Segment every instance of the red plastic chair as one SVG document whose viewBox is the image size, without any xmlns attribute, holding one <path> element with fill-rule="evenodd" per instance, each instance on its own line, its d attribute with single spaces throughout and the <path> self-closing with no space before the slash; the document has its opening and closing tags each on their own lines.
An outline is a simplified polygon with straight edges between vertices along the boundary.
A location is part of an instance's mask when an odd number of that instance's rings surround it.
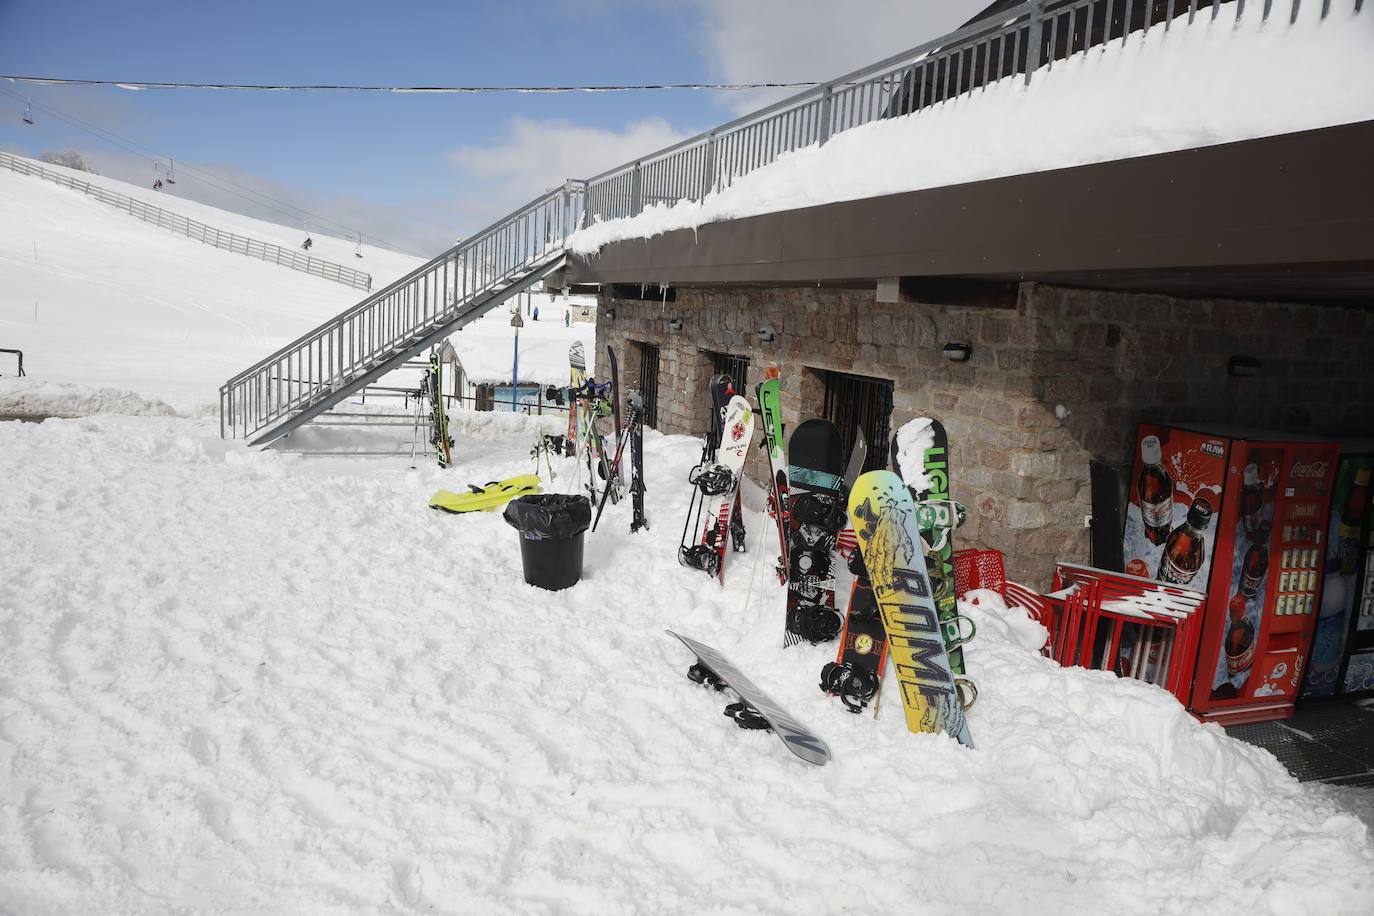
<svg viewBox="0 0 1374 916">
<path fill-rule="evenodd" d="M 1029 587 L 1006 578 L 1003 554 L 996 550 L 963 549 L 955 551 L 952 556 L 954 569 L 956 593 L 960 598 L 973 589 L 989 589 L 1001 595 L 1008 604 L 1025 608 L 1033 619 L 1045 626 L 1051 637 L 1040 652 L 1047 657 L 1054 657 L 1055 631 L 1053 624 L 1055 616 L 1051 602 Z"/>
</svg>

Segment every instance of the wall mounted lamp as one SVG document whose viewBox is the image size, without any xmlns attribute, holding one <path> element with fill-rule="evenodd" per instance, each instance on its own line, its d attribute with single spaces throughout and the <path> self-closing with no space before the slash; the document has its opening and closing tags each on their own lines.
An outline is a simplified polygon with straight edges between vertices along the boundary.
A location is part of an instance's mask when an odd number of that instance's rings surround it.
<svg viewBox="0 0 1374 916">
<path fill-rule="evenodd" d="M 605 317 L 609 320 L 614 320 L 616 313 L 614 309 L 605 309 L 604 311 Z"/>
<path fill-rule="evenodd" d="M 946 343 L 943 347 L 942 352 L 945 358 L 951 361 L 958 362 L 966 362 L 971 356 L 972 350 L 971 343 L 960 341 Z"/>
<path fill-rule="evenodd" d="M 681 331 L 684 326 L 684 322 L 682 318 L 678 317 L 673 317 L 668 322 L 668 326 L 671 331 Z"/>
<path fill-rule="evenodd" d="M 772 326 L 768 325 L 761 328 L 757 332 L 759 340 L 763 342 L 773 342 L 776 338 L 776 333 Z"/>
<path fill-rule="evenodd" d="M 1238 354 L 1229 358 L 1227 364 L 1227 371 L 1229 376 L 1246 378 L 1258 375 L 1262 366 L 1261 362 L 1257 359 L 1248 355 Z"/>
</svg>

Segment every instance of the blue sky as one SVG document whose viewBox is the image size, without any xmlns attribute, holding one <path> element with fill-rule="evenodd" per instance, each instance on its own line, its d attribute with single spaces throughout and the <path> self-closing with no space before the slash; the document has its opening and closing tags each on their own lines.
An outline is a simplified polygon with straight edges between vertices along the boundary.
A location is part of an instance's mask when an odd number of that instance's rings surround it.
<svg viewBox="0 0 1374 916">
<path fill-rule="evenodd" d="M 0 72 L 23 75 L 144 81 L 414 85 L 602 84 L 825 79 L 952 29 L 984 4 L 975 0 L 512 0 L 497 2 L 241 2 L 214 5 L 85 0 L 0 0 Z M 31 156 L 46 150 L 77 149 L 103 174 L 152 184 L 154 156 L 104 142 L 44 111 L 44 105 L 179 161 L 175 193 L 320 232 L 343 235 L 336 222 L 419 254 L 431 255 L 566 177 L 583 177 L 702 130 L 769 99 L 758 94 L 683 91 L 544 95 L 419 95 L 336 93 L 247 93 L 28 86 L 0 81 L 0 88 L 35 101 L 35 126 L 21 124 L 22 101 L 0 93 L 0 147 Z M 313 219 L 198 179 L 197 169 L 324 217 Z"/>
</svg>

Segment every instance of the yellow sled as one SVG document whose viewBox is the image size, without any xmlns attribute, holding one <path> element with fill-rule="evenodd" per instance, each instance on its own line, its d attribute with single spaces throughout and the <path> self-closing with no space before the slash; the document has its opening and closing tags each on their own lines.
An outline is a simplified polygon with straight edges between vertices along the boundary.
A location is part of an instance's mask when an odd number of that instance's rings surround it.
<svg viewBox="0 0 1374 916">
<path fill-rule="evenodd" d="M 460 493 L 444 490 L 437 491 L 428 503 L 432 508 L 454 513 L 462 513 L 495 509 L 514 498 L 539 492 L 540 480 L 536 474 L 524 474 L 502 481 L 493 481 L 482 487 L 469 485 L 470 492 Z"/>
</svg>

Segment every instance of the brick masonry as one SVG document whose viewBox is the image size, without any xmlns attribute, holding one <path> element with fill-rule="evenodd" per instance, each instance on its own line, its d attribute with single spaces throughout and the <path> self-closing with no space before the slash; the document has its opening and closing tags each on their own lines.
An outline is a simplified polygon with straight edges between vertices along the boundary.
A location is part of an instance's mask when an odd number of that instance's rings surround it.
<svg viewBox="0 0 1374 916">
<path fill-rule="evenodd" d="M 1057 559 L 1088 561 L 1089 460 L 1129 467 L 1135 427 L 1140 421 L 1223 423 L 1326 435 L 1374 435 L 1374 311 L 1349 307 L 1200 300 L 1060 288 L 1024 283 L 1014 308 L 1001 309 L 916 302 L 877 303 L 873 289 L 788 288 L 678 289 L 676 302 L 603 299 L 598 318 L 598 342 L 615 346 L 634 386 L 639 363 L 634 341 L 660 345 L 659 427 L 663 432 L 701 434 L 707 423 L 706 383 L 711 370 L 707 349 L 751 358 L 751 387 L 768 365 L 782 369 L 784 420 L 789 428 L 823 410 L 823 369 L 893 381 L 893 430 L 916 415 L 941 418 L 950 434 L 953 496 L 969 506 L 972 516 L 959 534 L 960 546 L 987 546 L 1005 552 L 1010 576 L 1043 588 Z M 1261 372 L 1254 378 L 1232 378 L 1225 367 L 1229 356 L 1242 353 L 1261 360 Z M 969 341 L 973 354 L 967 363 L 950 363 L 940 352 L 949 341 Z M 771 343 L 758 338 L 764 326 L 777 334 Z M 683 320 L 681 331 L 668 329 L 672 318 Z M 757 454 L 749 470 L 761 480 Z"/>
</svg>

